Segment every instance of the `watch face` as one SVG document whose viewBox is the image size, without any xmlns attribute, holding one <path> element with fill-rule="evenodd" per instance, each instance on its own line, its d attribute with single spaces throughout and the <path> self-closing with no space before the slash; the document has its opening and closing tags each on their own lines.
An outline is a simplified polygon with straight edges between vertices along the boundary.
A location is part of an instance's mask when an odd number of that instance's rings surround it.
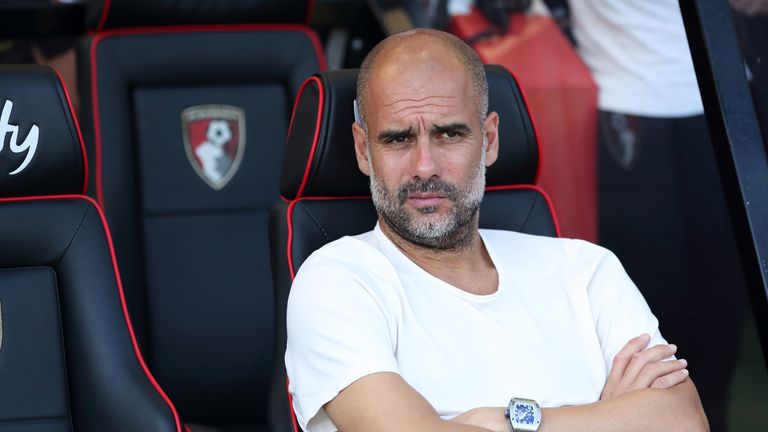
<svg viewBox="0 0 768 432">
<path fill-rule="evenodd" d="M 541 410 L 535 402 L 528 402 L 524 400 L 515 400 L 509 410 L 509 418 L 514 430 L 529 431 L 537 431 L 541 420 Z"/>
<path fill-rule="evenodd" d="M 516 423 L 527 425 L 533 425 L 535 421 L 535 414 L 534 407 L 530 404 L 518 402 L 514 405 L 514 410 L 511 414 L 512 419 Z"/>
</svg>

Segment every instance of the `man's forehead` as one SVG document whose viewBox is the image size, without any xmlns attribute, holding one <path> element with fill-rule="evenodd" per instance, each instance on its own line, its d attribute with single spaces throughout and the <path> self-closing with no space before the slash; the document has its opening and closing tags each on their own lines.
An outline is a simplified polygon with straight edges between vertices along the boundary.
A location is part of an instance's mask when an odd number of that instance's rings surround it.
<svg viewBox="0 0 768 432">
<path fill-rule="evenodd" d="M 461 98 L 432 96 L 417 100 L 413 99 L 399 99 L 393 96 L 391 103 L 372 106 L 373 113 L 379 121 L 394 122 L 403 124 L 416 122 L 437 123 L 459 121 L 464 121 L 474 112 Z"/>
<path fill-rule="evenodd" d="M 410 74 L 407 72 L 403 75 L 393 75 L 386 79 L 373 81 L 369 89 L 369 113 L 374 117 L 393 119 L 398 118 L 406 119 L 413 116 L 440 117 L 451 117 L 452 121 L 463 119 L 467 116 L 474 114 L 477 108 L 469 81 L 460 74 L 450 73 L 431 75 Z"/>
<path fill-rule="evenodd" d="M 420 116 L 393 118 L 386 118 L 379 122 L 377 130 L 408 131 L 414 133 L 425 131 L 432 131 L 437 130 L 451 126 L 461 125 L 471 130 L 470 120 L 465 116 L 457 115 L 459 116 Z"/>
</svg>

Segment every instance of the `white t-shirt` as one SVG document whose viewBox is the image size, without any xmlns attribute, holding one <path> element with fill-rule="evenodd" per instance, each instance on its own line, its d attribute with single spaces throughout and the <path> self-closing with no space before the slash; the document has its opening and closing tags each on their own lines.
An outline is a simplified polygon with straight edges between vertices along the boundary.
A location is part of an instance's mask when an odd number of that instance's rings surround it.
<svg viewBox="0 0 768 432">
<path fill-rule="evenodd" d="M 442 418 L 450 418 L 470 409 L 483 406 L 506 406 L 512 396 L 536 399 L 543 407 L 589 403 L 598 400 L 614 356 L 631 338 L 646 332 L 652 336 L 651 345 L 666 343 L 659 333 L 657 320 L 615 256 L 604 248 L 580 240 L 560 239 L 493 230 L 479 231 L 500 277 L 498 291 L 490 295 L 476 295 L 465 292 L 425 272 L 403 254 L 377 227 L 371 232 L 334 241 L 312 254 L 300 268 L 290 293 L 287 319 L 288 341 L 285 359 L 295 411 L 301 426 L 308 432 L 337 430 L 322 407 L 358 378 L 377 372 L 395 372 L 430 402 Z"/>
<path fill-rule="evenodd" d="M 679 6 L 678 0 L 575 0 L 570 3 L 574 35 L 577 41 L 581 57 L 591 71 L 599 89 L 598 106 L 603 110 L 653 117 L 678 117 L 702 114 L 703 108 Z"/>
</svg>

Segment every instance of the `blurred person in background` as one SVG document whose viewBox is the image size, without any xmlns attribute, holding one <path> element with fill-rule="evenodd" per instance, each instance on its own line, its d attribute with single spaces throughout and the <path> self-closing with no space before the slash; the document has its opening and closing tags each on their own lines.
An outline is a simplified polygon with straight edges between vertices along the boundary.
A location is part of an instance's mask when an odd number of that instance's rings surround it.
<svg viewBox="0 0 768 432">
<path fill-rule="evenodd" d="M 79 104 L 79 97 L 77 91 L 75 37 L 51 37 L 49 38 L 21 39 L 10 39 L 0 40 L 0 64 L 43 64 L 52 67 L 61 75 L 70 96 L 75 112 L 78 112 Z"/>
<path fill-rule="evenodd" d="M 61 4 L 81 3 L 88 0 L 0 0 L 0 7 L 4 7 L 0 14 L 7 20 L 17 20 L 22 17 L 20 23 L 15 21 L 15 28 L 23 28 L 24 37 L 10 37 L 0 40 L 0 64 L 40 64 L 47 65 L 55 69 L 60 75 L 69 93 L 74 110 L 78 113 L 79 101 L 77 90 L 75 45 L 77 40 L 77 36 L 53 34 L 50 31 L 51 27 L 56 28 L 59 23 L 55 22 L 56 15 L 48 13 L 45 5 L 53 6 Z M 30 15 L 30 11 L 39 11 L 39 16 Z M 4 34 L 15 34 L 12 30 Z M 20 15 L 19 11 L 27 11 Z M 42 31 L 43 35 L 35 33 Z"/>
<path fill-rule="evenodd" d="M 721 186 L 678 2 L 674 0 L 572 0 L 570 4 L 573 32 L 580 55 L 591 71 L 598 86 L 599 132 L 598 159 L 599 236 L 601 244 L 616 253 L 664 326 L 661 330 L 672 340 L 680 341 L 681 353 L 696 365 L 691 372 L 696 382 L 713 431 L 726 431 L 728 390 L 741 338 L 745 288 L 734 237 Z"/>
</svg>

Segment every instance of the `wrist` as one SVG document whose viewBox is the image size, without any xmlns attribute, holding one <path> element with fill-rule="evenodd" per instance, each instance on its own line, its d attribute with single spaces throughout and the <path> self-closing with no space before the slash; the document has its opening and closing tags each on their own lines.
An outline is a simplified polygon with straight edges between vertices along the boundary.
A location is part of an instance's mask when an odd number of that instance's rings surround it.
<svg viewBox="0 0 768 432">
<path fill-rule="evenodd" d="M 494 408 L 493 414 L 488 427 L 487 428 L 495 432 L 510 432 L 510 428 L 509 421 L 505 415 L 506 408 Z"/>
<path fill-rule="evenodd" d="M 497 432 L 510 432 L 509 423 L 508 419 L 505 416 L 505 408 L 498 407 L 500 408 L 492 407 L 494 408 L 481 408 L 479 414 L 481 414 L 482 418 L 479 422 L 479 426 L 490 431 Z"/>
<path fill-rule="evenodd" d="M 505 408 L 497 407 L 482 407 L 469 410 L 450 420 L 454 422 L 478 427 L 491 432 L 510 432 L 509 423 L 504 414 Z"/>
</svg>

